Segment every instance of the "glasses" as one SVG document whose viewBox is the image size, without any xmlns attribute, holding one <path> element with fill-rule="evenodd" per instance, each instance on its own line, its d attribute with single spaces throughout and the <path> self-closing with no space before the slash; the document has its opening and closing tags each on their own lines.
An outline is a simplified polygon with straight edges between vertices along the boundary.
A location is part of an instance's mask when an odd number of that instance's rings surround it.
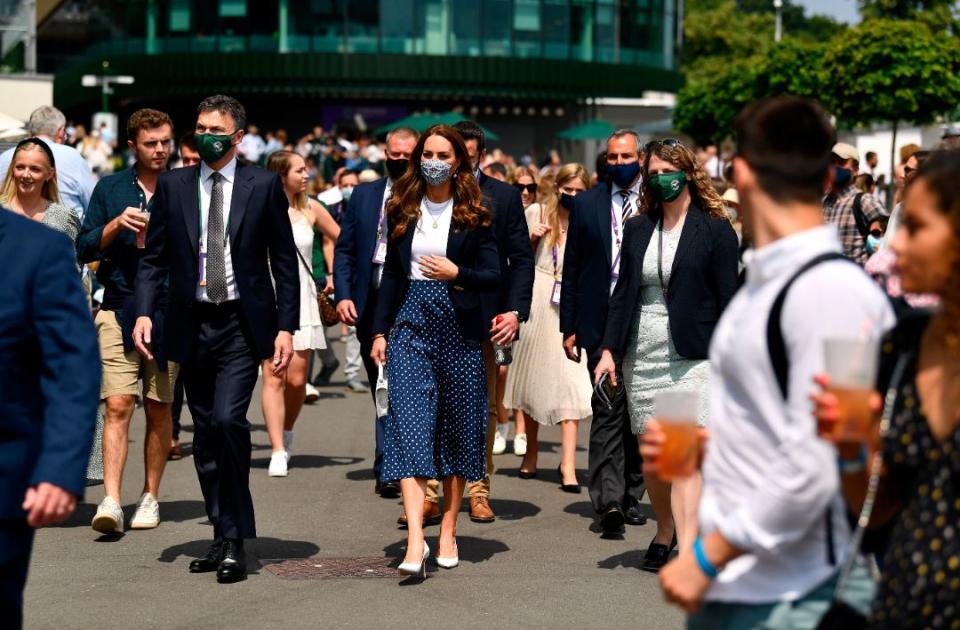
<svg viewBox="0 0 960 630">
<path fill-rule="evenodd" d="M 536 194 L 538 188 L 538 184 L 534 183 L 529 184 L 525 184 L 515 183 L 514 185 L 521 193 L 525 190 L 530 194 Z"/>
<path fill-rule="evenodd" d="M 647 143 L 644 147 L 644 152 L 649 153 L 654 150 L 655 150 L 661 146 L 665 146 L 673 149 L 684 145 L 679 140 L 674 138 L 667 138 L 660 140 L 654 140 Z"/>
</svg>

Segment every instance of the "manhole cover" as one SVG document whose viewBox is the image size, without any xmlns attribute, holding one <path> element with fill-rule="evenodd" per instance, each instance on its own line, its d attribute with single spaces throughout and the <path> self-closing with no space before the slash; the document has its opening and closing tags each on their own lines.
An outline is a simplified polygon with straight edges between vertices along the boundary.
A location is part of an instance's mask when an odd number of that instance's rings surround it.
<svg viewBox="0 0 960 630">
<path fill-rule="evenodd" d="M 395 567 L 389 566 L 395 561 L 382 557 L 334 558 L 318 558 L 287 560 L 266 564 L 265 569 L 280 578 L 287 579 L 319 579 L 342 578 L 396 578 L 401 576 Z"/>
</svg>

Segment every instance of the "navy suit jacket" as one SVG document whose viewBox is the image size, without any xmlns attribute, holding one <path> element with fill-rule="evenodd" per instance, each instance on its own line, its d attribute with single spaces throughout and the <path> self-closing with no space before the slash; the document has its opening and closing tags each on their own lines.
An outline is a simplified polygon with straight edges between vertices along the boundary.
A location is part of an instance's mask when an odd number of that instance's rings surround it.
<svg viewBox="0 0 960 630">
<path fill-rule="evenodd" d="M 686 359 L 701 360 L 708 358 L 710 340 L 719 318 L 738 288 L 738 238 L 728 220 L 711 217 L 692 204 L 682 229 L 667 288 L 669 297 L 667 304 L 671 336 L 678 353 Z M 657 214 L 640 214 L 625 223 L 620 275 L 617 286 L 611 298 L 603 343 L 603 347 L 612 351 L 617 358 L 622 357 L 641 291 L 643 260 L 648 247 L 657 247 L 657 226 L 661 216 Z"/>
<path fill-rule="evenodd" d="M 341 231 L 336 244 L 334 260 L 334 280 L 335 298 L 337 302 L 347 299 L 353 301 L 360 318 L 367 306 L 373 269 L 372 259 L 375 253 L 379 215 L 381 210 L 387 182 L 386 177 L 374 182 L 365 183 L 356 186 L 350 200 L 346 205 L 340 224 Z"/>
<path fill-rule="evenodd" d="M 97 414 L 101 373 L 97 338 L 76 267 L 76 254 L 72 243 L 62 234 L 0 208 L 0 266 L 3 270 L 3 280 L 0 284 L 0 519 L 23 518 L 21 507 L 28 487 L 45 481 L 82 497 Z"/>
<path fill-rule="evenodd" d="M 238 164 L 233 187 L 230 211 L 227 219 L 232 262 L 241 308 L 254 350 L 261 360 L 274 355 L 274 343 L 278 330 L 293 332 L 299 329 L 299 265 L 288 212 L 289 204 L 278 175 L 254 166 Z M 182 363 L 188 358 L 195 338 L 194 307 L 199 275 L 199 208 L 198 191 L 200 166 L 192 166 L 162 173 L 158 179 L 145 250 L 138 269 L 136 292 L 137 316 L 149 316 L 153 313 L 154 301 L 165 282 L 169 282 L 169 304 L 165 324 L 164 341 L 168 359 Z"/>
<path fill-rule="evenodd" d="M 528 318 L 531 304 L 535 265 L 527 223 L 519 191 L 513 187 L 481 173 L 478 182 L 487 206 L 493 213 L 493 230 L 497 240 L 501 275 L 501 283 L 494 301 L 487 300 L 483 311 L 488 323 L 498 314 L 510 311 L 518 311 L 521 321 Z"/>
<path fill-rule="evenodd" d="M 459 267 L 458 277 L 447 285 L 462 336 L 469 342 L 481 342 L 489 337 L 489 320 L 484 306 L 495 293 L 501 277 L 496 240 L 491 227 L 480 227 L 469 231 L 461 230 L 451 227 L 448 238 L 446 256 Z M 412 259 L 412 244 L 416 225 L 412 224 L 400 239 L 389 238 L 387 257 L 374 319 L 373 333 L 387 335 L 393 326 L 410 283 L 409 276 Z"/>
<path fill-rule="evenodd" d="M 576 333 L 578 346 L 590 352 L 601 346 L 609 303 L 612 261 L 611 198 L 610 189 L 606 183 L 601 183 L 593 188 L 575 197 L 574 208 L 570 215 L 564 259 L 560 307 L 560 329 L 564 334 Z"/>
</svg>

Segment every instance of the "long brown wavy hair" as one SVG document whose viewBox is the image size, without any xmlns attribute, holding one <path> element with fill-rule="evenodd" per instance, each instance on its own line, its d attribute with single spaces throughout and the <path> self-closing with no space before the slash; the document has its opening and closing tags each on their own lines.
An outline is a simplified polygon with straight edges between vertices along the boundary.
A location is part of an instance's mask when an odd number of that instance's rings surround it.
<svg viewBox="0 0 960 630">
<path fill-rule="evenodd" d="M 663 215 L 662 203 L 650 186 L 649 167 L 651 157 L 655 155 L 675 166 L 687 174 L 688 186 L 694 204 L 711 217 L 719 219 L 729 219 L 724 203 L 714 187 L 709 176 L 699 163 L 694 153 L 681 142 L 655 142 L 648 144 L 646 148 L 643 169 L 644 174 L 638 213 L 651 213 L 657 215 Z"/>
<path fill-rule="evenodd" d="M 389 220 L 393 223 L 392 238 L 401 238 L 419 219 L 421 201 L 426 194 L 427 185 L 422 176 L 420 166 L 425 143 L 432 136 L 441 136 L 452 145 L 457 164 L 456 169 L 451 175 L 454 206 L 453 210 L 452 225 L 456 230 L 472 230 L 480 226 L 487 227 L 492 224 L 492 214 L 483 204 L 480 189 L 472 172 L 469 157 L 463 140 L 459 133 L 451 127 L 443 124 L 432 126 L 421 135 L 411 155 L 409 168 L 394 184 L 386 209 Z"/>
</svg>

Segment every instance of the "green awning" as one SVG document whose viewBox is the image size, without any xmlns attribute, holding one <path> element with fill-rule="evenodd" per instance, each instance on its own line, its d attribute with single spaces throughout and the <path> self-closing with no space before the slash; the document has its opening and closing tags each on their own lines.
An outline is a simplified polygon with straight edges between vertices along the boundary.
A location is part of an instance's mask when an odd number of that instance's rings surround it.
<svg viewBox="0 0 960 630">
<path fill-rule="evenodd" d="M 451 111 L 442 113 L 434 113 L 414 114 L 378 128 L 374 132 L 375 135 L 381 135 L 399 127 L 409 127 L 421 132 L 436 124 L 453 125 L 468 118 L 459 113 Z M 498 135 L 481 125 L 481 126 L 488 140 L 497 141 L 500 139 Z"/>
<path fill-rule="evenodd" d="M 616 129 L 612 123 L 601 119 L 595 119 L 562 131 L 557 134 L 559 138 L 570 140 L 606 140 Z"/>
</svg>

